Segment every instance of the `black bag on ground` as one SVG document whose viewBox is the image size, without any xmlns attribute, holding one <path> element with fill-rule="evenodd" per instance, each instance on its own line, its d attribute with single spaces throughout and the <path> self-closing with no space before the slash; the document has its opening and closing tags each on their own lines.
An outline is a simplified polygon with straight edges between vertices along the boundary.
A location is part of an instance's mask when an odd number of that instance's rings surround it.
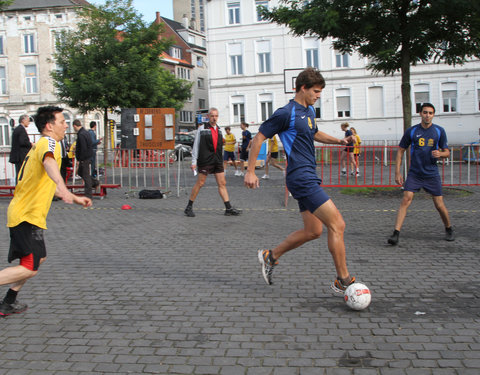
<svg viewBox="0 0 480 375">
<path fill-rule="evenodd" d="M 139 193 L 139 198 L 142 199 L 159 199 L 163 198 L 163 193 L 159 190 L 148 190 L 144 189 L 146 190 L 141 190 Z"/>
</svg>

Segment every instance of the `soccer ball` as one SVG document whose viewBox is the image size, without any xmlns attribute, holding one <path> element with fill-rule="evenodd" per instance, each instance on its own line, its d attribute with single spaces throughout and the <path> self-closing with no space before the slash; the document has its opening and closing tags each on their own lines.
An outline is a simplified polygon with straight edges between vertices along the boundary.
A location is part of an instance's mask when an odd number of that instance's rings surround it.
<svg viewBox="0 0 480 375">
<path fill-rule="evenodd" d="M 371 301 L 371 294 L 369 288 L 364 284 L 356 282 L 352 284 L 345 290 L 344 295 L 344 299 L 346 303 L 351 309 L 356 310 L 362 310 L 368 307 Z"/>
</svg>

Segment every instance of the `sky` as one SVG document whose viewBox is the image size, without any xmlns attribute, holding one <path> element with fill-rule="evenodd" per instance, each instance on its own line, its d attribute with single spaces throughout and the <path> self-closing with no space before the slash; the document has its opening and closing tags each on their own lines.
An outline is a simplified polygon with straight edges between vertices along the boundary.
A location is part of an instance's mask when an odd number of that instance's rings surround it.
<svg viewBox="0 0 480 375">
<path fill-rule="evenodd" d="M 133 7 L 137 10 L 139 14 L 143 15 L 143 19 L 146 23 L 150 23 L 154 21 L 156 16 L 156 12 L 159 11 L 161 16 L 166 18 L 173 19 L 173 9 L 172 0 L 132 0 Z M 104 4 L 106 0 L 89 0 L 90 3 L 97 5 Z"/>
</svg>

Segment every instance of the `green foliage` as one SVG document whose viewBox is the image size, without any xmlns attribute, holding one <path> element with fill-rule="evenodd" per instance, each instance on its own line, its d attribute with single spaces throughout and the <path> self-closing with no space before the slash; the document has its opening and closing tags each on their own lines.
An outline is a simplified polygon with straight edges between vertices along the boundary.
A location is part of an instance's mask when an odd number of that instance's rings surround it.
<svg viewBox="0 0 480 375">
<path fill-rule="evenodd" d="M 480 1 L 476 0 L 358 0 L 282 0 L 283 5 L 270 11 L 263 9 L 262 14 L 264 18 L 289 27 L 295 35 L 311 35 L 323 39 L 332 37 L 334 49 L 344 53 L 355 51 L 369 59 L 369 68 L 376 73 L 391 74 L 398 71 L 402 71 L 402 95 L 404 118 L 404 128 L 409 128 L 411 120 L 410 78 L 410 66 L 429 61 L 451 64 L 461 64 L 474 57 L 480 57 Z"/>
<path fill-rule="evenodd" d="M 0 0 L 0 10 L 5 10 L 7 7 L 13 3 L 13 0 Z"/>
<path fill-rule="evenodd" d="M 119 107 L 123 108 L 142 107 L 173 107 L 180 110 L 184 101 L 189 98 L 191 86 L 188 82 L 178 79 L 161 67 L 160 54 L 171 46 L 171 40 L 158 38 L 162 31 L 161 25 L 154 23 L 147 27 L 133 8 L 131 0 L 108 0 L 104 6 L 88 6 L 79 12 L 80 20 L 75 31 L 64 33 L 60 43 L 57 43 L 57 53 L 53 56 L 58 68 L 52 74 L 58 97 L 70 106 L 84 112 L 101 109 Z"/>
</svg>

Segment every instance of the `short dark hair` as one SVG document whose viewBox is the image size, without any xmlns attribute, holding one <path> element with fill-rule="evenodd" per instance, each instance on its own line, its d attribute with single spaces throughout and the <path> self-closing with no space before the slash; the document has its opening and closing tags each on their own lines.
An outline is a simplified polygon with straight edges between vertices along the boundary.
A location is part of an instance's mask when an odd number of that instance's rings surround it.
<svg viewBox="0 0 480 375">
<path fill-rule="evenodd" d="M 95 121 L 91 121 L 89 125 L 91 129 L 95 127 L 97 124 Z"/>
<path fill-rule="evenodd" d="M 82 126 L 82 124 L 80 120 L 79 119 L 75 119 L 72 124 L 74 126 Z"/>
<path fill-rule="evenodd" d="M 230 126 L 226 126 L 228 127 L 225 127 L 225 130 L 231 130 Z"/>
<path fill-rule="evenodd" d="M 325 81 L 319 70 L 311 67 L 309 67 L 304 70 L 297 76 L 295 84 L 296 88 L 296 92 L 299 92 L 304 85 L 308 89 L 309 89 L 316 85 L 320 85 L 323 89 L 325 86 Z"/>
<path fill-rule="evenodd" d="M 249 125 L 247 122 L 243 121 L 242 120 L 241 124 L 245 125 L 248 129 Z"/>
<path fill-rule="evenodd" d="M 432 108 L 434 113 L 435 113 L 435 108 L 433 104 L 429 103 L 423 103 L 420 108 L 420 113 L 422 112 L 425 107 L 429 107 Z"/>
<path fill-rule="evenodd" d="M 55 121 L 55 117 L 56 113 L 61 113 L 64 109 L 56 106 L 45 106 L 38 108 L 36 113 L 34 116 L 35 124 L 39 132 L 42 133 L 47 123 L 51 123 Z"/>
</svg>

